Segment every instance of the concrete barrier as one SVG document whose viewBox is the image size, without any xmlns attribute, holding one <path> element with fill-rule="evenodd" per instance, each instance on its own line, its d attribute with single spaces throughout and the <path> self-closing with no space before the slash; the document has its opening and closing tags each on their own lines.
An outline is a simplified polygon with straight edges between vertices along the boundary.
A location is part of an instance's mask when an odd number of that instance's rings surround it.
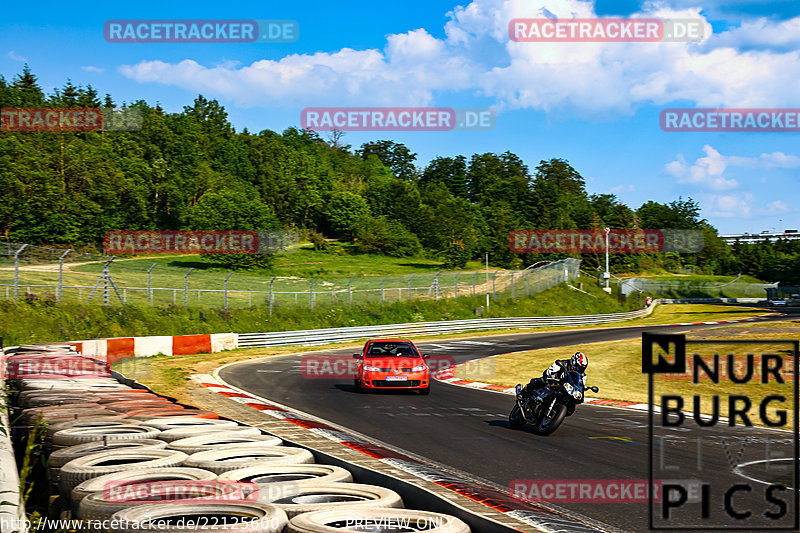
<svg viewBox="0 0 800 533">
<path fill-rule="evenodd" d="M 77 352 L 109 363 L 113 363 L 136 357 L 147 357 L 160 354 L 167 355 L 188 355 L 200 353 L 212 353 L 236 348 L 238 335 L 234 333 L 218 333 L 214 334 L 206 334 L 170 336 L 126 337 L 72 341 L 65 343 L 74 347 Z"/>
</svg>

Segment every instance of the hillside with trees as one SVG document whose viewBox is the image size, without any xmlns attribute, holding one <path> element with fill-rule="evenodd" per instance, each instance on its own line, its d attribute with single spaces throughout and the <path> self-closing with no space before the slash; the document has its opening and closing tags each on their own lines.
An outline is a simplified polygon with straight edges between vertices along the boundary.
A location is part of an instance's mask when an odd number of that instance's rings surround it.
<svg viewBox="0 0 800 533">
<path fill-rule="evenodd" d="M 351 242 L 355 251 L 401 256 L 436 255 L 447 268 L 456 268 L 488 251 L 494 266 L 517 267 L 560 255 L 519 255 L 508 250 L 508 232 L 522 228 L 590 229 L 605 228 L 700 229 L 705 234 L 705 249 L 698 254 L 618 255 L 611 258 L 614 270 L 630 272 L 653 269 L 673 270 L 689 265 L 709 274 L 748 274 L 772 281 L 800 284 L 800 242 L 727 246 L 708 222 L 700 218 L 700 206 L 692 198 L 649 202 L 632 209 L 613 195 L 588 192 L 584 178 L 565 158 L 545 158 L 532 168 L 512 152 L 441 156 L 420 167 L 411 148 L 389 140 L 374 140 L 354 150 L 338 131 L 326 139 L 314 132 L 291 127 L 282 132 L 234 130 L 222 105 L 200 95 L 178 114 L 141 101 L 119 105 L 109 94 L 101 97 L 94 88 L 69 82 L 51 94 L 44 94 L 35 76 L 27 67 L 10 81 L 0 77 L 0 107 L 85 107 L 134 108 L 145 117 L 140 132 L 0 132 L 0 238 L 15 242 L 99 249 L 105 232 L 120 229 L 301 229 L 323 248 L 325 236 Z M 584 253 L 586 267 L 599 264 L 602 257 Z"/>
</svg>

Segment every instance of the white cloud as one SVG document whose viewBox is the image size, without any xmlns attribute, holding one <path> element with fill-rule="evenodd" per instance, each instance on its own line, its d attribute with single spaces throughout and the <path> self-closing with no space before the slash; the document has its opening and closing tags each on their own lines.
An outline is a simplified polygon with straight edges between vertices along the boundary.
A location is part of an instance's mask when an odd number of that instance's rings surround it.
<svg viewBox="0 0 800 533">
<path fill-rule="evenodd" d="M 774 152 L 772 153 L 764 153 L 760 155 L 760 160 L 764 168 L 770 169 L 771 168 L 796 168 L 800 167 L 800 157 L 793 155 L 787 155 L 781 152 Z"/>
<path fill-rule="evenodd" d="M 690 165 L 686 161 L 683 155 L 679 154 L 674 161 L 667 163 L 664 168 L 664 172 L 676 179 L 677 183 L 686 184 L 692 184 L 705 189 L 714 190 L 727 190 L 737 188 L 740 183 L 735 179 L 726 177 L 724 173 L 732 167 L 737 167 L 768 170 L 776 168 L 789 169 L 800 167 L 800 157 L 793 155 L 787 155 L 782 152 L 764 153 L 757 157 L 725 156 L 708 144 L 703 147 L 706 156 L 698 159 Z M 762 177 L 760 182 L 766 182 L 766 178 Z"/>
<path fill-rule="evenodd" d="M 749 218 L 752 210 L 751 204 L 755 198 L 753 194 L 749 193 L 743 193 L 739 194 L 712 195 L 710 198 L 710 211 L 713 216 L 728 218 L 734 217 L 743 218 Z"/>
<path fill-rule="evenodd" d="M 765 2 L 758 0 L 652 0 L 645 3 L 653 5 L 667 5 L 677 8 L 690 8 L 702 5 L 703 12 L 716 20 L 728 20 L 732 17 L 755 17 L 759 11 L 767 16 L 773 16 L 782 10 L 795 12 L 796 0 L 772 0 Z"/>
<path fill-rule="evenodd" d="M 475 0 L 448 13 L 444 39 L 435 38 L 423 28 L 388 36 L 384 49 L 355 50 L 346 48 L 337 51 L 289 55 L 277 60 L 260 60 L 245 66 L 226 64 L 209 67 L 188 59 L 173 64 L 155 60 L 120 66 L 120 73 L 139 82 L 159 83 L 229 98 L 241 106 L 332 105 L 429 105 L 440 92 L 469 91 L 495 99 L 496 107 L 564 110 L 583 115 L 631 112 L 637 105 L 685 100 L 703 107 L 787 107 L 795 103 L 800 81 L 800 51 L 740 51 L 731 47 L 715 47 L 711 37 L 707 44 L 685 43 L 527 43 L 510 41 L 507 34 L 509 21 L 514 18 L 532 18 L 555 15 L 562 18 L 596 16 L 592 1 L 566 0 Z M 640 15 L 678 18 L 697 17 L 699 7 L 679 10 L 648 6 Z M 790 23 L 764 21 L 762 30 L 788 35 Z"/>
<path fill-rule="evenodd" d="M 722 155 L 710 145 L 705 145 L 703 149 L 707 156 L 698 159 L 689 166 L 682 155 L 678 155 L 676 160 L 666 164 L 664 168 L 665 172 L 675 178 L 678 183 L 685 184 L 693 184 L 710 190 L 724 190 L 736 188 L 738 184 L 738 180 L 725 178 L 723 174 L 729 164 L 742 164 L 744 158 L 728 157 Z"/>
<path fill-rule="evenodd" d="M 784 201 L 780 200 L 777 200 L 772 202 L 767 205 L 766 214 L 772 214 L 784 212 L 788 212 L 790 209 L 788 205 Z"/>
<path fill-rule="evenodd" d="M 100 73 L 104 72 L 105 69 L 99 67 L 88 65 L 86 66 L 82 66 L 81 69 L 88 72 Z"/>
<path fill-rule="evenodd" d="M 173 64 L 157 60 L 119 67 L 123 75 L 140 82 L 160 83 L 230 98 L 242 106 L 329 105 L 429 105 L 440 91 L 469 91 L 495 99 L 496 107 L 563 110 L 582 115 L 632 112 L 637 105 L 685 100 L 702 107 L 788 107 L 795 103 L 800 83 L 800 53 L 795 49 L 780 52 L 765 50 L 738 51 L 734 46 L 747 41 L 742 35 L 765 32 L 774 43 L 795 44 L 794 26 L 800 24 L 800 17 L 783 22 L 759 21 L 759 27 L 743 26 L 739 34 L 708 38 L 705 43 L 535 43 L 510 41 L 507 33 L 510 19 L 555 16 L 562 18 L 596 16 L 591 0 L 475 0 L 450 12 L 443 39 L 436 38 L 422 28 L 388 36 L 383 49 L 357 50 L 346 48 L 337 51 L 289 55 L 277 60 L 260 60 L 245 66 L 223 64 L 209 67 L 188 59 Z M 699 16 L 697 7 L 676 10 L 653 4 L 637 15 L 644 17 L 686 18 Z"/>
<path fill-rule="evenodd" d="M 616 194 L 622 192 L 631 192 L 635 191 L 635 187 L 633 184 L 629 184 L 625 185 L 621 184 L 609 189 L 609 193 Z"/>
<path fill-rule="evenodd" d="M 721 32 L 710 39 L 708 43 L 710 46 L 739 48 L 746 47 L 781 49 L 796 48 L 800 47 L 800 17 L 777 22 L 766 18 L 760 18 L 755 20 L 742 22 L 740 26 Z"/>
<path fill-rule="evenodd" d="M 23 62 L 27 62 L 27 58 L 24 57 L 17 54 L 12 50 L 7 53 L 7 57 L 15 61 Z"/>
</svg>

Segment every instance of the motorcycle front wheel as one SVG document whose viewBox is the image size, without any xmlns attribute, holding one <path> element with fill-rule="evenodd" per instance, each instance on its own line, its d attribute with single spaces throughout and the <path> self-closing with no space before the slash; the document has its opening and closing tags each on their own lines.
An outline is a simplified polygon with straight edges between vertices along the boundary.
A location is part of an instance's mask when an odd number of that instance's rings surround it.
<svg viewBox="0 0 800 533">
<path fill-rule="evenodd" d="M 545 436 L 553 433 L 560 425 L 566 417 L 567 406 L 559 403 L 554 408 L 553 412 L 549 417 L 545 417 L 538 426 L 537 430 L 537 434 Z"/>
<path fill-rule="evenodd" d="M 526 421 L 518 404 L 515 403 L 513 408 L 510 413 L 508 418 L 510 427 L 514 429 L 518 429 L 525 425 Z"/>
</svg>

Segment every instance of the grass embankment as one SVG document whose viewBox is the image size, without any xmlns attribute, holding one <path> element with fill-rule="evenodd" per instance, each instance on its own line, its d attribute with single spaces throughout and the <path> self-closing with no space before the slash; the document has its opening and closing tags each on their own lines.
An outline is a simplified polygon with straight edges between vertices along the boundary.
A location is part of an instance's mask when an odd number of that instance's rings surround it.
<svg viewBox="0 0 800 533">
<path fill-rule="evenodd" d="M 309 278 L 319 277 L 342 278 L 367 275 L 373 276 L 402 275 L 424 272 L 434 272 L 443 268 L 441 260 L 427 257 L 395 257 L 384 255 L 358 253 L 353 246 L 345 243 L 330 243 L 328 250 L 316 251 L 309 245 L 300 246 L 276 255 L 273 266 L 268 270 L 254 270 L 251 274 L 261 276 L 277 276 Z M 154 256 L 128 261 L 132 263 L 141 263 L 149 267 L 154 262 L 167 266 L 177 267 L 182 269 L 191 268 L 225 270 L 209 261 L 207 256 L 199 255 L 187 255 L 185 256 Z M 480 261 L 469 261 L 464 270 L 479 270 L 485 267 Z"/>
<path fill-rule="evenodd" d="M 156 304 L 181 303 L 201 307 L 250 307 L 264 301 L 272 294 L 276 305 L 308 307 L 312 279 L 314 283 L 315 301 L 343 304 L 351 298 L 353 302 L 380 303 L 382 287 L 386 289 L 383 296 L 386 301 L 409 300 L 409 288 L 413 299 L 424 298 L 428 293 L 437 272 L 443 268 L 442 262 L 432 258 L 402 258 L 353 252 L 352 246 L 337 244 L 331 250 L 319 251 L 303 247 L 275 255 L 272 268 L 231 273 L 219 264 L 203 255 L 132 257 L 117 258 L 110 266 L 110 273 L 125 303 L 148 304 L 148 270 L 153 299 Z M 103 271 L 104 262 L 66 264 L 63 270 L 63 300 L 84 302 Z M 59 276 L 58 264 L 28 265 L 23 261 L 18 280 L 20 294 L 27 292 L 54 297 Z M 476 293 L 485 292 L 485 280 L 481 264 L 473 261 L 468 263 L 458 278 L 460 294 L 465 295 L 476 285 Z M 0 284 L 6 284 L 5 292 L 10 297 L 14 280 L 14 269 L 7 264 L 0 267 Z M 444 271 L 437 280 L 444 291 L 452 295 L 457 273 Z M 500 275 L 496 290 L 503 290 L 507 284 Z M 120 303 L 112 290 L 111 297 L 114 303 Z M 227 304 L 223 292 L 227 284 L 228 292 Z M 93 300 L 101 299 L 103 295 L 96 293 Z M 531 275 L 530 283 L 536 284 L 536 277 Z"/>
<path fill-rule="evenodd" d="M 132 358 L 112 365 L 112 369 L 149 387 L 160 394 L 175 398 L 181 403 L 193 405 L 191 387 L 187 387 L 187 380 L 194 374 L 211 374 L 216 369 L 226 364 L 241 361 L 282 354 L 318 350 L 320 347 L 292 347 L 250 348 L 233 350 L 215 354 L 204 354 L 169 356 L 162 355 L 144 358 Z M 336 346 L 348 346 L 346 344 Z"/>
<path fill-rule="evenodd" d="M 350 307 L 318 307 L 312 312 L 305 308 L 277 308 L 271 317 L 266 306 L 249 309 L 211 310 L 171 305 L 150 307 L 138 305 L 110 306 L 58 303 L 48 299 L 29 299 L 19 302 L 0 302 L 0 333 L 6 345 L 83 339 L 100 337 L 171 335 L 224 332 L 257 332 L 462 319 L 476 318 L 475 309 L 485 305 L 484 297 L 463 297 L 458 299 L 424 300 L 377 305 L 354 305 Z M 595 287 L 588 287 L 587 295 L 561 285 L 529 298 L 506 299 L 493 302 L 483 312 L 484 317 L 576 315 L 621 312 L 630 309 Z"/>
<path fill-rule="evenodd" d="M 350 245 L 336 244 L 326 251 L 316 251 L 308 247 L 300 247 L 274 256 L 274 263 L 270 269 L 256 269 L 244 272 L 237 272 L 229 281 L 230 290 L 260 289 L 260 285 L 274 277 L 301 278 L 335 278 L 396 276 L 427 273 L 434 273 L 443 268 L 441 261 L 432 258 L 418 257 L 413 258 L 354 253 Z M 132 257 L 120 257 L 112 263 L 111 272 L 118 285 L 145 286 L 147 269 L 156 263 L 152 276 L 153 287 L 183 287 L 185 274 L 189 268 L 195 269 L 189 278 L 191 289 L 198 288 L 198 284 L 204 282 L 210 285 L 202 288 L 217 289 L 228 271 L 221 265 L 202 255 L 161 256 Z M 103 269 L 103 262 L 73 264 L 64 263 L 64 285 L 86 285 L 93 286 Z M 55 284 L 58 280 L 57 261 L 49 268 L 27 266 L 23 258 L 19 284 Z M 0 271 L 0 283 L 13 283 L 13 265 L 5 265 Z M 464 270 L 470 271 L 484 268 L 480 262 L 470 260 Z"/>
<path fill-rule="evenodd" d="M 510 387 L 537 376 L 556 359 L 560 359 L 579 350 L 589 355 L 588 383 L 600 387 L 599 397 L 647 404 L 647 376 L 641 372 L 641 339 L 583 344 L 515 353 L 492 358 L 490 366 L 486 363 L 460 367 L 455 376 Z M 704 413 L 711 413 L 711 396 L 715 394 L 740 394 L 749 396 L 754 406 L 750 411 L 753 423 L 758 425 L 758 406 L 762 398 L 768 394 L 791 394 L 791 380 L 780 386 L 772 381 L 766 388 L 757 381 L 741 385 L 732 385 L 727 379 L 727 372 L 721 364 L 722 383 L 718 384 L 705 380 L 693 385 L 690 375 L 656 379 L 655 395 L 678 394 L 686 398 L 698 394 L 701 398 L 701 408 Z M 717 340 L 734 338 L 751 340 L 798 339 L 800 335 L 800 320 L 778 323 L 757 323 L 704 330 L 688 333 L 687 340 Z M 708 360 L 715 353 L 725 354 L 734 353 L 737 361 L 744 361 L 744 354 L 755 351 L 752 345 L 744 346 L 716 344 L 706 347 L 695 345 L 687 347 L 687 355 L 698 353 Z M 791 355 L 790 346 L 786 343 L 761 345 L 759 352 L 778 354 L 787 357 Z M 727 401 L 720 402 L 720 415 L 727 417 Z M 781 404 L 772 403 L 768 409 L 771 419 Z M 735 370 L 737 376 L 744 376 L 744 367 L 736 365 Z M 756 372 L 760 372 L 760 365 L 756 358 Z M 693 409 L 690 404 L 684 406 L 685 411 Z M 486 371 L 491 366 L 491 377 Z"/>
</svg>

